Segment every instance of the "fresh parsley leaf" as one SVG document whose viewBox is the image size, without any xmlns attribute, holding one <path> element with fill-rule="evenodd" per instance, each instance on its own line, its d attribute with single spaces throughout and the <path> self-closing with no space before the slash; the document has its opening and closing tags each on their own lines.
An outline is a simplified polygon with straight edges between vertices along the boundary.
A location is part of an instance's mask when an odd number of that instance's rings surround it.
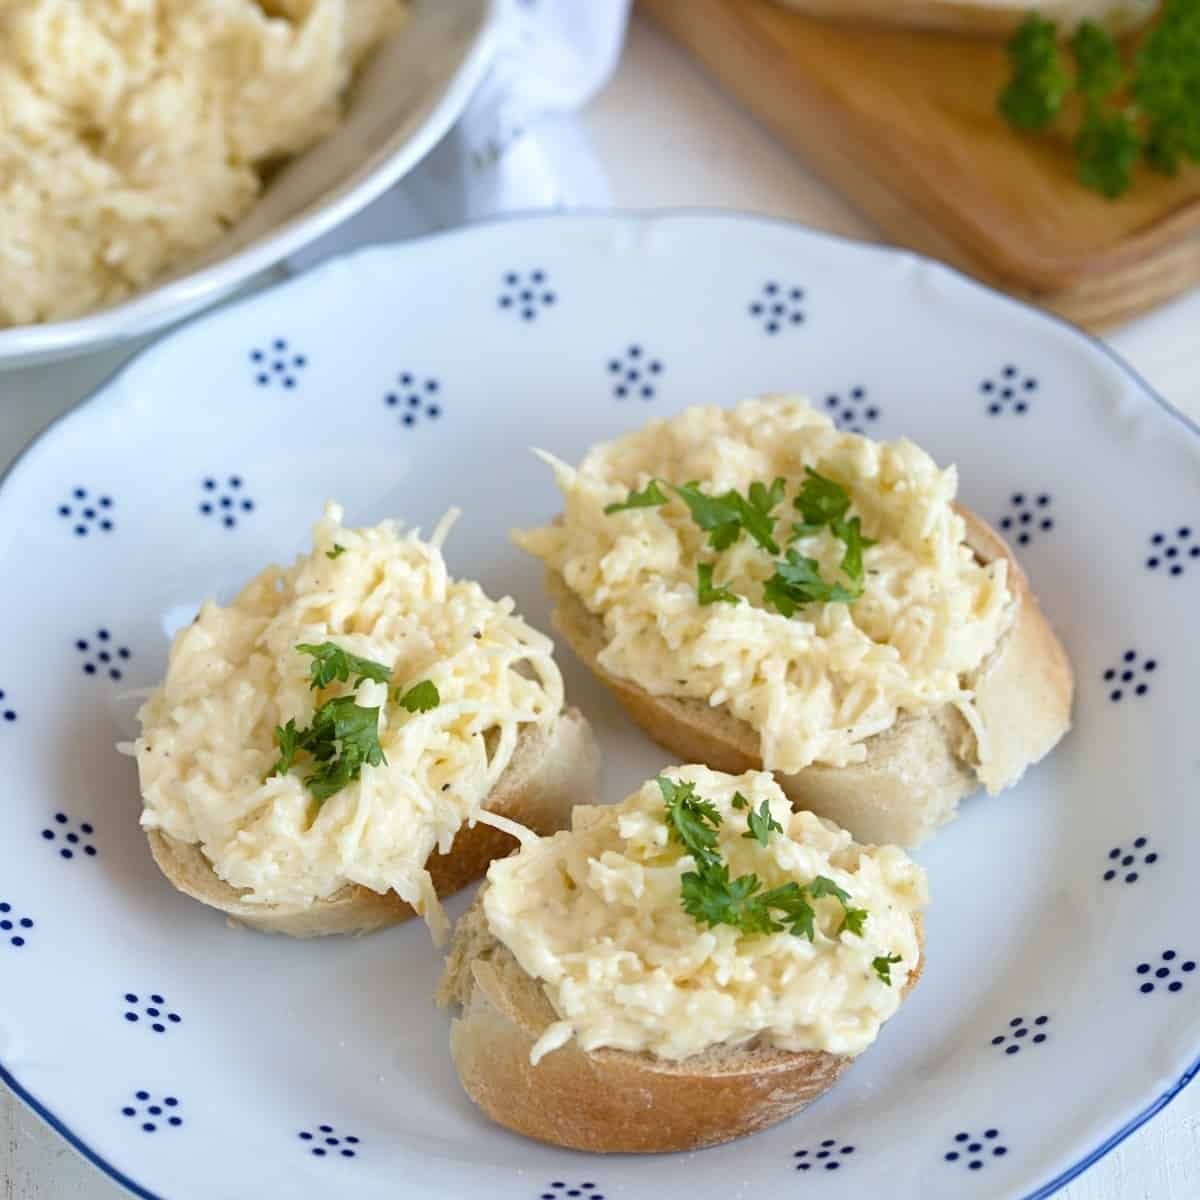
<svg viewBox="0 0 1200 1200">
<path fill-rule="evenodd" d="M 660 506 L 668 503 L 669 499 L 658 486 L 659 480 L 651 479 L 647 486 L 641 491 L 631 490 L 626 501 L 609 504 L 604 509 L 605 514 L 611 514 L 627 510 Z"/>
<path fill-rule="evenodd" d="M 998 102 L 999 111 L 1014 127 L 1024 130 L 1039 130 L 1047 128 L 1058 115 L 1073 82 L 1060 61 L 1056 24 L 1031 13 L 1013 35 L 1006 47 L 1013 71 L 1011 80 L 1001 93 Z"/>
<path fill-rule="evenodd" d="M 1106 29 L 1094 22 L 1084 20 L 1070 39 L 1069 45 L 1077 63 L 1076 89 L 1084 95 L 1096 100 L 1104 99 L 1121 84 L 1124 74 L 1124 66 L 1116 43 Z"/>
<path fill-rule="evenodd" d="M 756 510 L 769 515 L 783 500 L 785 492 L 785 480 L 781 477 L 776 477 L 769 486 L 759 482 L 751 483 L 748 494 L 750 505 Z"/>
<path fill-rule="evenodd" d="M 701 606 L 707 606 L 718 602 L 735 604 L 739 603 L 741 598 L 725 586 L 714 586 L 712 582 L 713 565 L 701 562 L 697 564 L 698 582 L 697 590 L 698 602 Z"/>
<path fill-rule="evenodd" d="M 845 930 L 857 936 L 862 936 L 865 923 L 869 914 L 866 909 L 852 908 L 846 908 L 844 911 L 842 924 L 838 932 Z"/>
<path fill-rule="evenodd" d="M 695 523 L 703 530 L 710 534 L 709 543 L 714 549 L 725 549 L 737 541 L 742 529 L 742 513 L 737 493 L 729 492 L 720 497 L 710 496 L 700 491 L 698 482 L 693 481 L 680 486 L 670 485 L 687 506 Z"/>
<path fill-rule="evenodd" d="M 715 865 L 719 860 L 717 848 L 717 830 L 721 823 L 720 813 L 713 803 L 696 795 L 694 783 L 677 781 L 665 776 L 659 776 L 656 781 L 666 803 L 667 825 L 671 839 L 681 844 L 699 866 Z"/>
<path fill-rule="evenodd" d="M 735 492 L 728 493 L 728 497 L 735 497 L 741 513 L 742 523 L 746 532 L 758 545 L 772 554 L 779 554 L 779 547 L 774 537 L 775 518 L 772 511 L 782 502 L 786 484 L 782 477 L 776 477 L 769 486 L 758 482 L 752 482 L 748 490 L 748 499 L 744 499 Z"/>
<path fill-rule="evenodd" d="M 311 755 L 317 765 L 305 778 L 304 783 L 318 802 L 323 802 L 350 782 L 359 778 L 365 765 L 377 766 L 387 761 L 378 738 L 379 708 L 358 706 L 353 695 L 329 700 L 315 711 L 311 725 L 307 729 L 297 730 L 294 718 L 275 730 L 275 739 L 282 753 L 271 774 L 286 774 L 294 764 L 297 754 L 302 751 Z"/>
<path fill-rule="evenodd" d="M 811 943 L 815 935 L 815 913 L 803 888 L 793 881 L 764 893 L 756 899 L 766 909 L 775 909 L 783 914 L 783 924 L 775 923 L 776 930 L 786 927 L 794 936 L 805 936 Z"/>
<path fill-rule="evenodd" d="M 900 955 L 888 955 L 875 957 L 872 963 L 873 969 L 880 980 L 888 986 L 892 986 L 891 971 L 891 965 L 903 961 Z"/>
<path fill-rule="evenodd" d="M 331 560 L 335 560 L 336 559 L 346 552 L 346 548 L 340 544 L 335 543 L 332 549 L 326 552 L 326 557 Z"/>
<path fill-rule="evenodd" d="M 739 810 L 743 810 L 749 807 L 749 802 L 739 791 L 735 791 L 734 795 L 731 802 L 733 808 Z"/>
<path fill-rule="evenodd" d="M 857 587 L 857 597 L 861 596 L 864 579 L 863 559 L 862 555 L 864 550 L 877 544 L 876 540 L 862 536 L 860 518 L 856 516 L 850 519 L 837 521 L 833 527 L 833 532 L 844 544 L 843 556 L 840 563 L 841 570 Z"/>
<path fill-rule="evenodd" d="M 757 876 L 749 874 L 730 880 L 728 864 L 718 862 L 699 871 L 685 872 L 681 878 L 681 894 L 685 911 L 695 919 L 711 926 L 725 924 L 733 926 L 745 933 L 765 933 L 777 931 L 781 926 L 771 918 L 768 910 L 753 898 L 762 885 Z"/>
<path fill-rule="evenodd" d="M 1200 163 L 1200 7 L 1195 0 L 1166 0 L 1159 21 L 1146 38 L 1136 60 L 1132 94 L 1147 123 L 1147 155 L 1153 166 L 1173 173 L 1181 157 Z"/>
<path fill-rule="evenodd" d="M 1110 199 L 1116 198 L 1128 190 L 1132 182 L 1134 169 L 1142 152 L 1142 142 L 1125 113 L 1109 111 L 1092 102 L 1089 106 L 1082 126 L 1073 143 L 1078 162 L 1077 172 L 1080 182 Z"/>
<path fill-rule="evenodd" d="M 409 713 L 425 712 L 436 708 L 440 703 L 440 695 L 435 684 L 429 680 L 423 680 L 414 685 L 401 695 L 397 688 L 396 701 Z"/>
<path fill-rule="evenodd" d="M 756 840 L 761 847 L 766 848 L 768 844 L 768 840 L 770 832 L 782 832 L 782 826 L 776 822 L 771 814 L 768 801 L 764 799 L 758 811 L 751 809 L 748 816 L 748 830 L 741 836 L 746 839 Z"/>
<path fill-rule="evenodd" d="M 298 644 L 296 650 L 313 656 L 310 687 L 315 690 L 327 687 L 335 680 L 345 682 L 355 675 L 353 687 L 357 688 L 365 679 L 385 683 L 391 679 L 391 668 L 384 665 L 355 655 L 328 641 L 319 645 L 311 644 Z"/>
<path fill-rule="evenodd" d="M 793 542 L 805 537 L 813 536 L 827 527 L 823 524 L 811 523 L 791 523 L 791 536 L 788 542 Z"/>
<path fill-rule="evenodd" d="M 800 512 L 806 525 L 817 527 L 834 524 L 844 518 L 850 507 L 851 499 L 847 490 L 837 483 L 806 467 L 806 478 L 793 502 L 794 507 Z"/>
<path fill-rule="evenodd" d="M 836 898 L 844 908 L 850 901 L 850 896 L 833 881 L 826 876 L 817 876 L 807 888 L 808 892 L 813 899 L 818 899 L 828 896 Z"/>
<path fill-rule="evenodd" d="M 297 752 L 300 747 L 300 736 L 294 719 L 289 719 L 286 725 L 274 727 L 274 740 L 280 751 L 280 758 L 268 773 L 267 778 L 277 775 L 285 775 L 292 767 Z"/>
<path fill-rule="evenodd" d="M 851 603 L 861 594 L 861 590 L 851 591 L 837 583 L 829 583 L 821 577 L 818 562 L 814 559 L 800 555 L 789 547 L 785 561 L 775 562 L 775 574 L 764 583 L 763 600 L 789 619 L 801 605 L 817 602 L 836 602 Z"/>
</svg>

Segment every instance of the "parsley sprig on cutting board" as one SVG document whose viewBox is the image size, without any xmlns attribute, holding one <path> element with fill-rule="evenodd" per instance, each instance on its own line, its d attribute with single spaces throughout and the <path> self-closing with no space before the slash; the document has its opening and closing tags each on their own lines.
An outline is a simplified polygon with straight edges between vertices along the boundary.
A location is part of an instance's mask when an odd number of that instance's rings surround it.
<svg viewBox="0 0 1200 1200">
<path fill-rule="evenodd" d="M 1034 133 L 1070 123 L 1077 103 L 1080 115 L 1074 119 L 1072 144 L 1079 182 L 1111 199 L 1124 194 L 1132 184 L 1139 161 L 1156 170 L 1173 176 L 1185 160 L 1200 164 L 1200 0 L 1166 0 L 1159 20 L 1134 53 L 1128 55 L 1102 26 L 1084 21 L 1066 44 L 1071 63 L 1060 45 L 1056 24 L 1031 13 L 1007 44 L 1013 74 L 998 99 L 999 112 L 1016 128 Z"/>
</svg>

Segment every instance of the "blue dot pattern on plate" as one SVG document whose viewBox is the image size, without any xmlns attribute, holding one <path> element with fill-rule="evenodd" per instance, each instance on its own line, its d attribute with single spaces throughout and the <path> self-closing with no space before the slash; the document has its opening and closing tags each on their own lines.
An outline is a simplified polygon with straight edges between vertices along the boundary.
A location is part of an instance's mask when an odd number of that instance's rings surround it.
<svg viewBox="0 0 1200 1200">
<path fill-rule="evenodd" d="M 784 328 L 801 326 L 807 318 L 804 310 L 805 290 L 800 286 L 783 284 L 772 279 L 763 284 L 759 292 L 748 304 L 748 315 L 769 335 L 778 335 Z"/>
<path fill-rule="evenodd" d="M 289 390 L 296 388 L 300 374 L 309 366 L 307 356 L 291 347 L 285 338 L 274 338 L 267 346 L 251 348 L 249 356 L 255 383 L 264 388 L 276 385 Z"/>
<path fill-rule="evenodd" d="M 1147 569 L 1164 573 L 1171 577 L 1179 577 L 1183 575 L 1188 564 L 1199 565 L 1196 560 L 1200 560 L 1200 540 L 1191 526 L 1184 524 L 1169 530 L 1158 530 L 1151 535 L 1148 555 L 1145 561 Z"/>
<path fill-rule="evenodd" d="M 95 531 L 109 533 L 116 527 L 113 517 L 114 501 L 109 495 L 93 495 L 85 487 L 79 486 L 72 490 L 69 498 L 58 506 L 57 514 L 72 531 L 76 537 L 83 538 Z"/>
<path fill-rule="evenodd" d="M 550 308 L 557 303 L 557 294 L 550 284 L 548 273 L 543 268 L 535 268 L 523 273 L 515 270 L 506 271 L 501 280 L 501 288 L 497 298 L 498 308 L 517 314 L 523 321 L 532 322 L 540 312 Z"/>
<path fill-rule="evenodd" d="M 114 681 L 120 681 L 123 675 L 122 665 L 132 658 L 132 651 L 126 645 L 118 645 L 107 628 L 99 628 L 89 635 L 76 639 L 74 646 L 82 657 L 82 671 L 87 676 L 105 676 Z"/>
<path fill-rule="evenodd" d="M 6 725 L 10 725 L 16 722 L 18 718 L 18 712 L 6 703 L 6 694 L 4 690 L 0 688 L 0 728 Z"/>
<path fill-rule="evenodd" d="M 1181 960 L 1175 950 L 1169 949 L 1162 952 L 1157 962 L 1140 962 L 1135 969 L 1136 975 L 1140 978 L 1139 991 L 1144 994 L 1150 994 L 1160 989 L 1174 994 L 1184 988 L 1184 978 L 1196 971 L 1197 963 L 1192 959 Z"/>
<path fill-rule="evenodd" d="M 1014 538 L 1018 545 L 1025 546 L 1032 542 L 1036 533 L 1047 533 L 1053 530 L 1055 523 L 1051 511 L 1052 499 L 1049 493 L 1034 493 L 1016 492 L 1011 495 L 1009 511 L 999 521 L 1000 529 Z"/>
<path fill-rule="evenodd" d="M 1127 851 L 1122 846 L 1113 847 L 1108 853 L 1106 867 L 1102 877 L 1105 882 L 1111 882 L 1121 877 L 1126 884 L 1136 883 L 1140 877 L 1138 867 L 1151 867 L 1160 860 L 1158 852 L 1147 848 L 1149 844 L 1148 837 L 1140 836 L 1133 841 L 1131 849 Z"/>
<path fill-rule="evenodd" d="M 255 503 L 244 491 L 244 481 L 240 475 L 231 475 L 222 479 L 214 476 L 206 477 L 202 483 L 202 496 L 198 506 L 201 517 L 218 519 L 224 527 L 231 529 L 237 526 L 238 519 L 254 511 Z"/>
<path fill-rule="evenodd" d="M 1109 700 L 1116 704 L 1129 694 L 1139 697 L 1145 696 L 1150 689 L 1150 678 L 1159 666 L 1155 658 L 1140 659 L 1136 651 L 1131 649 L 1124 652 L 1119 664 L 1108 668 L 1103 672 L 1102 679 L 1108 690 Z"/>
<path fill-rule="evenodd" d="M 87 821 L 73 823 L 66 813 L 56 812 L 52 823 L 41 830 L 41 838 L 56 848 L 60 857 L 65 860 L 73 860 L 78 853 L 88 857 L 96 857 L 97 850 L 91 839 L 95 832 L 93 825 Z"/>
<path fill-rule="evenodd" d="M 792 1156 L 796 1170 L 806 1172 L 815 1169 L 823 1169 L 829 1171 L 837 1171 L 855 1152 L 855 1145 L 847 1143 L 840 1144 L 836 1139 L 823 1139 L 817 1147 L 800 1149 L 793 1152 Z"/>
<path fill-rule="evenodd" d="M 123 995 L 124 1006 L 122 1010 L 124 1022 L 133 1025 L 144 1025 L 157 1034 L 164 1034 L 169 1027 L 182 1024 L 182 1017 L 168 1007 L 166 999 L 162 994 L 154 993 L 140 996 L 136 993 L 128 992 Z"/>
<path fill-rule="evenodd" d="M 15 949 L 19 949 L 25 946 L 29 935 L 28 931 L 32 930 L 35 924 L 32 918 L 15 913 L 11 904 L 6 901 L 0 901 L 0 936 L 6 944 Z"/>
<path fill-rule="evenodd" d="M 132 1102 L 122 1107 L 121 1113 L 125 1118 L 137 1121 L 143 1133 L 152 1134 L 161 1129 L 181 1127 L 184 1123 L 180 1110 L 180 1102 L 175 1096 L 164 1096 L 157 1099 L 145 1090 L 139 1090 L 134 1095 Z"/>
<path fill-rule="evenodd" d="M 333 1125 L 321 1124 L 314 1130 L 301 1130 L 297 1136 L 312 1156 L 317 1158 L 336 1157 L 351 1159 L 358 1155 L 361 1139 L 354 1135 L 338 1135 Z"/>
<path fill-rule="evenodd" d="M 561 1200 L 565 1197 L 571 1200 L 605 1200 L 604 1195 L 598 1189 L 598 1185 L 592 1180 L 573 1183 L 559 1178 L 550 1182 L 545 1190 L 539 1193 L 539 1200 Z"/>
<path fill-rule="evenodd" d="M 623 353 L 608 360 L 606 367 L 612 386 L 612 395 L 619 400 L 635 396 L 647 401 L 655 396 L 658 382 L 665 368 L 662 361 L 649 355 L 640 344 L 629 344 Z"/>
<path fill-rule="evenodd" d="M 1005 1054 L 1010 1056 L 1017 1055 L 1023 1046 L 1044 1044 L 1048 1039 L 1047 1027 L 1050 1018 L 1044 1014 L 1036 1017 L 1031 1024 L 1023 1017 L 1015 1017 L 1010 1020 L 1006 1032 L 995 1036 L 991 1040 L 991 1046 L 1003 1047 Z"/>
<path fill-rule="evenodd" d="M 1037 379 L 1025 373 L 1017 366 L 1011 363 L 1004 366 L 995 376 L 984 379 L 979 385 L 979 391 L 985 397 L 986 412 L 992 416 L 1027 413 L 1032 406 L 1032 396 L 1038 387 Z"/>
<path fill-rule="evenodd" d="M 968 1170 L 977 1171 L 983 1168 L 989 1159 L 999 1159 L 1008 1154 L 1008 1148 L 999 1142 L 1000 1131 L 992 1128 L 977 1136 L 967 1132 L 960 1132 L 955 1135 L 953 1147 L 942 1156 L 947 1163 L 962 1163 Z"/>
<path fill-rule="evenodd" d="M 440 397 L 441 387 L 440 381 L 435 378 L 421 378 L 409 371 L 402 371 L 396 377 L 395 384 L 384 396 L 384 405 L 398 412 L 400 424 L 410 429 L 422 419 L 436 420 L 442 415 L 443 409 Z"/>
<path fill-rule="evenodd" d="M 876 423 L 880 418 L 881 410 L 869 400 L 866 388 L 861 386 L 855 386 L 845 393 L 830 393 L 825 397 L 824 404 L 827 414 L 840 430 L 862 435 L 867 433 L 867 426 Z"/>
</svg>

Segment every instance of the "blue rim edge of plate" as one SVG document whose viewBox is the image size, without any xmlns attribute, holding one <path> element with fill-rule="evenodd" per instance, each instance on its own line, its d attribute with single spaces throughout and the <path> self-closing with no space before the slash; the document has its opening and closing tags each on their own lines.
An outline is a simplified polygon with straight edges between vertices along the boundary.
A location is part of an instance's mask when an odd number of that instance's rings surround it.
<svg viewBox="0 0 1200 1200">
<path fill-rule="evenodd" d="M 1134 382 L 1143 393 L 1192 434 L 1200 438 L 1200 426 L 1157 392 L 1130 364 L 1096 336 L 1053 313 L 1018 300 L 936 259 L 896 247 L 869 243 L 814 229 L 787 219 L 717 208 L 673 208 L 658 210 L 572 210 L 564 213 L 516 212 L 402 242 L 368 244 L 318 264 L 310 270 L 246 296 L 220 303 L 169 331 L 121 365 L 91 393 L 44 428 L 0 474 L 0 490 L 12 472 L 64 421 L 94 402 L 145 357 L 159 349 L 169 338 L 226 310 L 249 304 L 268 292 L 295 286 L 327 267 L 363 253 L 471 235 L 475 230 L 499 225 L 578 218 L 637 223 L 661 222 L 679 218 L 710 217 L 743 223 L 775 226 L 889 257 L 899 256 L 915 260 L 1009 305 L 1029 311 L 1093 346 Z M 1020 1200 L 1046 1200 L 1103 1158 L 1170 1103 L 1200 1074 L 1200 1053 L 1177 1081 L 1082 1159 Z M 141 1200 L 168 1200 L 144 1188 L 104 1159 L 18 1082 L 1 1060 L 0 1081 L 93 1166 Z"/>
</svg>

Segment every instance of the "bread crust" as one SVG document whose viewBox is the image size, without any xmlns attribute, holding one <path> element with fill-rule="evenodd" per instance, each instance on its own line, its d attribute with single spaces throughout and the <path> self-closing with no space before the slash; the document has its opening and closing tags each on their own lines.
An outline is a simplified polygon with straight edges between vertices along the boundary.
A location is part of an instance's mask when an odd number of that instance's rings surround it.
<svg viewBox="0 0 1200 1200">
<path fill-rule="evenodd" d="M 462 1006 L 450 1029 L 451 1056 L 465 1091 L 493 1121 L 531 1138 L 560 1146 L 593 1152 L 657 1153 L 697 1149 L 725 1142 L 767 1127 L 793 1115 L 832 1086 L 854 1059 L 821 1051 L 794 1053 L 755 1043 L 737 1047 L 717 1047 L 675 1063 L 646 1054 L 607 1049 L 585 1052 L 573 1040 L 531 1064 L 530 1049 L 548 1025 L 558 1019 L 542 988 L 491 933 L 481 904 L 486 884 L 458 924 L 438 996 L 439 1004 Z M 904 989 L 905 996 L 917 982 L 924 964 L 923 929 L 917 917 L 921 956 Z"/>
<path fill-rule="evenodd" d="M 959 507 L 967 529 L 967 542 L 982 563 L 1005 558 L 1015 609 L 1013 623 L 971 681 L 976 697 L 975 706 L 988 738 L 989 755 L 982 767 L 973 763 L 974 736 L 959 712 L 950 705 L 920 715 L 902 714 L 891 728 L 866 740 L 866 761 L 840 768 L 814 764 L 795 774 L 774 775 L 795 806 L 834 820 L 864 843 L 918 845 L 954 816 L 959 801 L 983 784 L 993 794 L 1016 783 L 1028 765 L 1041 759 L 1069 729 L 1074 677 L 1066 653 L 1041 611 L 1023 570 L 1002 538 L 974 513 Z M 635 722 L 678 761 L 701 763 L 730 775 L 763 768 L 758 732 L 723 706 L 711 706 L 703 700 L 652 695 L 635 683 L 607 672 L 597 659 L 605 644 L 603 620 L 590 612 L 557 572 L 549 571 L 546 586 L 555 603 L 552 622 L 577 655 L 617 698 Z"/>
<path fill-rule="evenodd" d="M 360 885 L 348 885 L 329 897 L 304 904 L 264 904 L 247 902 L 244 890 L 235 889 L 218 877 L 199 845 L 186 843 L 154 829 L 146 832 L 153 858 L 167 879 L 182 893 L 226 913 L 234 922 L 264 932 L 303 938 L 333 934 L 363 934 L 410 919 L 417 913 L 391 891 L 382 895 Z M 599 776 L 599 756 L 589 724 L 577 709 L 567 708 L 552 725 L 524 729 L 511 760 L 489 798 L 485 808 L 546 835 L 568 826 L 573 805 L 594 802 Z M 427 863 L 438 896 L 447 896 L 483 876 L 492 859 L 507 856 L 518 845 L 513 837 L 491 826 L 480 823 L 460 829 L 448 854 L 433 853 Z"/>
</svg>

